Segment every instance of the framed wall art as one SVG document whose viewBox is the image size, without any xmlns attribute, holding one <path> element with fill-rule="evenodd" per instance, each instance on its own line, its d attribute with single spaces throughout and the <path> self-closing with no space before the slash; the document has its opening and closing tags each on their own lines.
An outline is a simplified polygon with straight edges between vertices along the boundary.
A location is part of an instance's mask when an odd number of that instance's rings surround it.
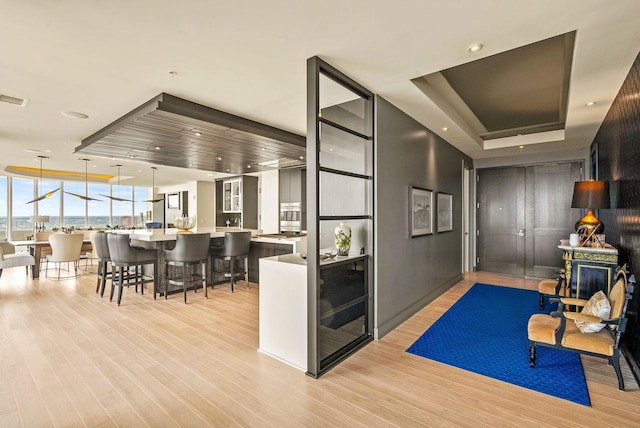
<svg viewBox="0 0 640 428">
<path fill-rule="evenodd" d="M 167 194 L 167 208 L 170 209 L 180 209 L 180 193 L 170 193 L 172 194 Z"/>
<path fill-rule="evenodd" d="M 410 188 L 409 202 L 410 210 L 410 236 L 414 237 L 432 234 L 433 230 L 432 208 L 433 206 L 433 192 L 430 190 L 412 186 Z"/>
<path fill-rule="evenodd" d="M 450 194 L 438 192 L 437 205 L 438 214 L 437 217 L 437 231 L 441 232 L 453 231 L 452 218 L 452 195 Z"/>
</svg>

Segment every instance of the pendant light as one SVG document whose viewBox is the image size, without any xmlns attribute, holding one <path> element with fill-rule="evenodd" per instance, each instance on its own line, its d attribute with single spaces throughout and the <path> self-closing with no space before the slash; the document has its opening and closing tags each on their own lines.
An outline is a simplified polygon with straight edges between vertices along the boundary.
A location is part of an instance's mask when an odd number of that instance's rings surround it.
<svg viewBox="0 0 640 428">
<path fill-rule="evenodd" d="M 85 161 L 85 191 L 86 195 L 81 195 L 74 193 L 66 191 L 63 192 L 71 195 L 79 199 L 81 199 L 87 201 L 102 201 L 102 200 L 94 198 L 88 197 L 88 177 L 87 166 L 90 159 L 81 159 L 79 160 Z"/>
<path fill-rule="evenodd" d="M 46 193 L 30 201 L 26 202 L 26 204 L 28 204 L 42 200 L 50 197 L 51 196 L 61 188 L 56 189 Z M 39 189 L 42 181 L 43 173 L 43 169 L 42 165 L 43 159 L 47 159 L 50 157 L 46 156 L 40 155 L 38 157 L 40 160 L 40 179 L 38 183 L 38 187 Z"/>
<path fill-rule="evenodd" d="M 154 191 L 155 187 L 155 171 L 159 168 L 155 167 L 151 167 L 152 171 L 152 192 Z M 158 199 L 155 199 L 145 200 L 141 202 L 156 203 L 164 200 L 164 198 L 156 198 Z"/>
<path fill-rule="evenodd" d="M 133 200 L 118 197 L 107 195 L 100 195 L 115 201 L 124 202 L 133 202 Z M 120 191 L 120 167 L 122 167 L 121 163 L 116 165 L 113 165 L 118 168 L 118 194 Z"/>
</svg>

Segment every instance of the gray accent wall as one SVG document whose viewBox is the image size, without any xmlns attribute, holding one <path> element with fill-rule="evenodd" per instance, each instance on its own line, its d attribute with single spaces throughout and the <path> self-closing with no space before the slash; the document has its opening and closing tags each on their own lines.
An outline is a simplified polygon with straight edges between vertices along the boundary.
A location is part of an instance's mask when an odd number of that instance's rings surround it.
<svg viewBox="0 0 640 428">
<path fill-rule="evenodd" d="M 463 278 L 462 267 L 462 190 L 463 164 L 473 168 L 471 159 L 380 96 L 376 96 L 375 165 L 375 280 L 375 310 L 374 333 L 376 338 L 381 338 Z M 409 230 L 409 189 L 411 185 L 453 194 L 453 232 L 437 233 L 434 210 L 434 234 L 411 238 Z M 434 192 L 434 205 L 438 198 Z"/>
</svg>

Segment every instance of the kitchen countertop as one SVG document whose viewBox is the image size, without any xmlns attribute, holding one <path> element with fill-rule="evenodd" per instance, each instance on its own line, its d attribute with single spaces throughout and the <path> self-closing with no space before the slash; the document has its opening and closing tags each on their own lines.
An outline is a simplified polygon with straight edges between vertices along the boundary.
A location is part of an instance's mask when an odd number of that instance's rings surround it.
<svg viewBox="0 0 640 428">
<path fill-rule="evenodd" d="M 226 231 L 249 231 L 253 234 L 251 240 L 255 242 L 260 242 L 284 244 L 294 245 L 302 241 L 306 241 L 306 236 L 294 236 L 290 237 L 284 236 L 280 237 L 276 236 L 260 236 L 259 230 L 251 229 L 227 228 L 216 228 L 215 231 L 206 230 L 201 232 L 209 232 L 212 238 L 220 237 L 224 237 Z M 124 230 L 115 230 L 114 233 L 126 233 L 130 234 L 130 238 L 136 240 L 149 242 L 168 241 L 175 240 L 178 230 L 173 228 L 167 229 L 146 229 Z"/>
<path fill-rule="evenodd" d="M 307 266 L 307 261 L 301 257 L 300 253 L 295 253 L 293 254 L 287 254 L 268 257 L 261 259 L 266 261 L 283 263 L 295 265 Z M 364 257 L 361 255 L 349 255 L 347 256 L 337 256 L 333 258 L 320 261 L 320 265 L 326 265 L 339 262 Z"/>
<path fill-rule="evenodd" d="M 172 228 L 168 228 L 166 229 L 145 229 L 125 230 L 113 231 L 117 233 L 129 233 L 131 239 L 150 242 L 164 241 L 175 240 L 177 235 L 178 229 Z M 202 233 L 210 233 L 212 238 L 225 236 L 225 231 L 219 231 L 203 230 Z M 253 229 L 236 229 L 233 231 L 248 231 L 252 232 L 252 235 L 260 231 Z"/>
</svg>

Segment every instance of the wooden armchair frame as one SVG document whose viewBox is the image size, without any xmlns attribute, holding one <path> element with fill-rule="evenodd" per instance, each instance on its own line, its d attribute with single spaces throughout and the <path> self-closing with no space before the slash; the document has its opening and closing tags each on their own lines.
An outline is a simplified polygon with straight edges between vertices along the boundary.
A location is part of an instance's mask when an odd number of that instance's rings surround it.
<svg viewBox="0 0 640 428">
<path fill-rule="evenodd" d="M 635 278 L 632 274 L 628 281 L 626 273 L 622 268 L 617 274 L 616 283 L 610 292 L 609 299 L 618 299 L 617 294 L 623 301 L 611 301 L 612 309 L 612 315 L 610 319 L 604 319 L 575 312 L 564 311 L 564 306 L 569 305 L 580 307 L 586 306 L 587 300 L 572 298 L 551 298 L 552 303 L 558 301 L 558 309 L 549 315 L 541 314 L 533 314 L 529 321 L 528 330 L 530 345 L 529 359 L 531 368 L 535 368 L 536 360 L 536 345 L 545 346 L 608 359 L 609 365 L 613 366 L 617 376 L 619 389 L 624 391 L 624 382 L 620 367 L 620 344 L 621 336 L 625 332 L 627 323 L 626 312 L 628 304 L 632 297 L 635 284 Z M 574 320 L 583 320 L 589 322 L 606 324 L 604 328 L 596 333 L 582 333 L 575 325 Z M 615 287 L 624 287 L 623 293 Z"/>
</svg>

